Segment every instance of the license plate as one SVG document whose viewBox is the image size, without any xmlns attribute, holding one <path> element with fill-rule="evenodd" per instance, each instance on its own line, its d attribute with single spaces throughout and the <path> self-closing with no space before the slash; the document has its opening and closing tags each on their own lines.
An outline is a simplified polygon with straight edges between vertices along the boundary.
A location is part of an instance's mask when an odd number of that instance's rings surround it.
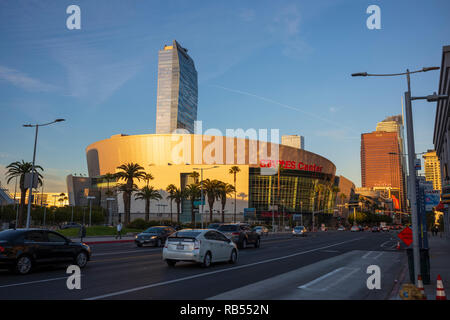
<svg viewBox="0 0 450 320">
<path fill-rule="evenodd" d="M 177 245 L 176 248 L 178 250 L 184 250 L 184 245 Z"/>
</svg>

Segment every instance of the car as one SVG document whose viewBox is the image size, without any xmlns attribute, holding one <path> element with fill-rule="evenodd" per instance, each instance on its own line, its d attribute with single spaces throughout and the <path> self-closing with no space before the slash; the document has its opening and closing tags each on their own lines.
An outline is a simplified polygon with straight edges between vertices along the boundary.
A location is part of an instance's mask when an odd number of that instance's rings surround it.
<svg viewBox="0 0 450 320">
<path fill-rule="evenodd" d="M 249 244 L 253 244 L 255 248 L 260 248 L 260 235 L 252 229 L 251 229 L 249 225 L 244 223 L 231 223 L 229 224 L 224 224 L 220 226 L 217 230 L 223 233 L 234 242 L 236 243 L 239 249 L 245 249 Z"/>
<path fill-rule="evenodd" d="M 306 236 L 306 232 L 307 232 L 306 228 L 303 226 L 297 226 L 293 228 L 292 233 L 293 236 L 304 236 L 302 237 Z"/>
<path fill-rule="evenodd" d="M 209 224 L 207 228 L 210 229 L 215 229 L 215 230 L 223 224 L 221 223 L 213 223 Z"/>
<path fill-rule="evenodd" d="M 346 230 L 345 227 L 341 226 L 339 227 L 338 227 L 337 231 L 345 231 Z"/>
<path fill-rule="evenodd" d="M 373 232 L 380 232 L 380 228 L 376 226 L 373 226 L 371 230 Z"/>
<path fill-rule="evenodd" d="M 172 268 L 176 263 L 183 261 L 199 263 L 205 268 L 209 267 L 211 263 L 220 262 L 228 262 L 234 264 L 238 261 L 238 248 L 234 242 L 219 231 L 211 229 L 183 229 L 171 235 L 167 239 L 164 246 L 162 257 L 165 262 Z"/>
<path fill-rule="evenodd" d="M 359 232 L 360 230 L 361 229 L 357 226 L 352 226 L 350 230 L 352 232 Z"/>
<path fill-rule="evenodd" d="M 159 247 L 163 246 L 168 236 L 177 231 L 173 228 L 168 226 L 155 226 L 149 228 L 135 236 L 135 243 L 138 247 L 142 247 L 145 244 L 149 244 L 154 246 Z"/>
<path fill-rule="evenodd" d="M 31 228 L 29 229 L 8 229 L 0 232 L 0 268 L 6 268 L 15 273 L 23 275 L 30 273 L 36 267 L 40 265 L 74 264 L 81 268 L 86 266 L 91 257 L 91 250 L 89 246 L 83 243 L 75 242 L 52 230 L 44 229 Z"/>
<path fill-rule="evenodd" d="M 389 227 L 387 226 L 382 226 L 381 229 L 383 232 L 389 232 Z"/>
<path fill-rule="evenodd" d="M 359 231 L 363 232 L 365 229 L 360 225 L 358 226 L 359 230 Z"/>
<path fill-rule="evenodd" d="M 70 222 L 66 224 L 61 226 L 60 229 L 78 228 L 81 228 L 81 224 L 73 222 Z"/>
<path fill-rule="evenodd" d="M 267 227 L 263 226 L 257 226 L 252 229 L 257 233 L 257 234 L 261 236 L 263 235 L 268 236 L 269 232 L 269 229 Z"/>
</svg>

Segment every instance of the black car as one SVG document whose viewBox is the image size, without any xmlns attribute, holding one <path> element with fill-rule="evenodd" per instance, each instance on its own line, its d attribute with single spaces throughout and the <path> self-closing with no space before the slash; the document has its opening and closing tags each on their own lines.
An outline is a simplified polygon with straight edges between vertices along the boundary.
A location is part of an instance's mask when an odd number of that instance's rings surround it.
<svg viewBox="0 0 450 320">
<path fill-rule="evenodd" d="M 149 228 L 141 233 L 137 234 L 135 238 L 135 242 L 138 247 L 141 247 L 145 244 L 150 244 L 156 247 L 160 247 L 163 246 L 168 236 L 177 231 L 174 228 L 166 226 L 155 226 Z"/>
<path fill-rule="evenodd" d="M 91 256 L 91 249 L 86 244 L 74 242 L 60 234 L 51 230 L 41 229 L 9 229 L 0 232 L 0 268 L 8 268 L 9 270 L 19 274 L 28 274 L 36 265 L 76 264 L 81 268 L 85 267 Z"/>
<path fill-rule="evenodd" d="M 256 248 L 260 248 L 260 235 L 247 224 L 243 223 L 236 223 L 234 224 L 224 224 L 220 226 L 217 230 L 223 233 L 235 243 L 237 244 L 238 248 L 242 249 L 246 248 L 248 244 L 253 244 Z"/>
<path fill-rule="evenodd" d="M 81 224 L 73 222 L 70 222 L 66 224 L 61 226 L 60 229 L 78 228 L 81 228 Z"/>
</svg>

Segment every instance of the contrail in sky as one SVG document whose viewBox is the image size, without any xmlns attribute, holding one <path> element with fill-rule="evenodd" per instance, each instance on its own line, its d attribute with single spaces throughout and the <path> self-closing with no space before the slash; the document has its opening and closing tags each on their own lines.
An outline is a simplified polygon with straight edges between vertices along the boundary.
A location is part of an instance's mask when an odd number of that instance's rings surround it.
<svg viewBox="0 0 450 320">
<path fill-rule="evenodd" d="M 336 126 L 350 131 L 354 133 L 358 134 L 358 140 L 359 138 L 360 132 L 357 131 L 349 127 L 341 125 L 340 124 L 335 122 L 308 112 L 293 106 L 288 105 L 268 98 L 260 96 L 247 92 L 234 89 L 232 89 L 217 85 L 208 85 L 210 86 L 236 93 L 249 96 L 268 102 L 278 105 L 287 109 L 293 110 L 299 112 L 300 112 L 309 116 Z"/>
</svg>

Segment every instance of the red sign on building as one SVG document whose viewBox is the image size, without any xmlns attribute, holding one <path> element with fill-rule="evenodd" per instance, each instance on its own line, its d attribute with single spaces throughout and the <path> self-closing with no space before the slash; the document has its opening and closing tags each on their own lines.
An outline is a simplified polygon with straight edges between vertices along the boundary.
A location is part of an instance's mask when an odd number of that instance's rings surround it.
<svg viewBox="0 0 450 320">
<path fill-rule="evenodd" d="M 413 234 L 411 228 L 407 227 L 401 231 L 398 235 L 399 238 L 408 246 L 410 246 L 413 241 Z"/>
</svg>

